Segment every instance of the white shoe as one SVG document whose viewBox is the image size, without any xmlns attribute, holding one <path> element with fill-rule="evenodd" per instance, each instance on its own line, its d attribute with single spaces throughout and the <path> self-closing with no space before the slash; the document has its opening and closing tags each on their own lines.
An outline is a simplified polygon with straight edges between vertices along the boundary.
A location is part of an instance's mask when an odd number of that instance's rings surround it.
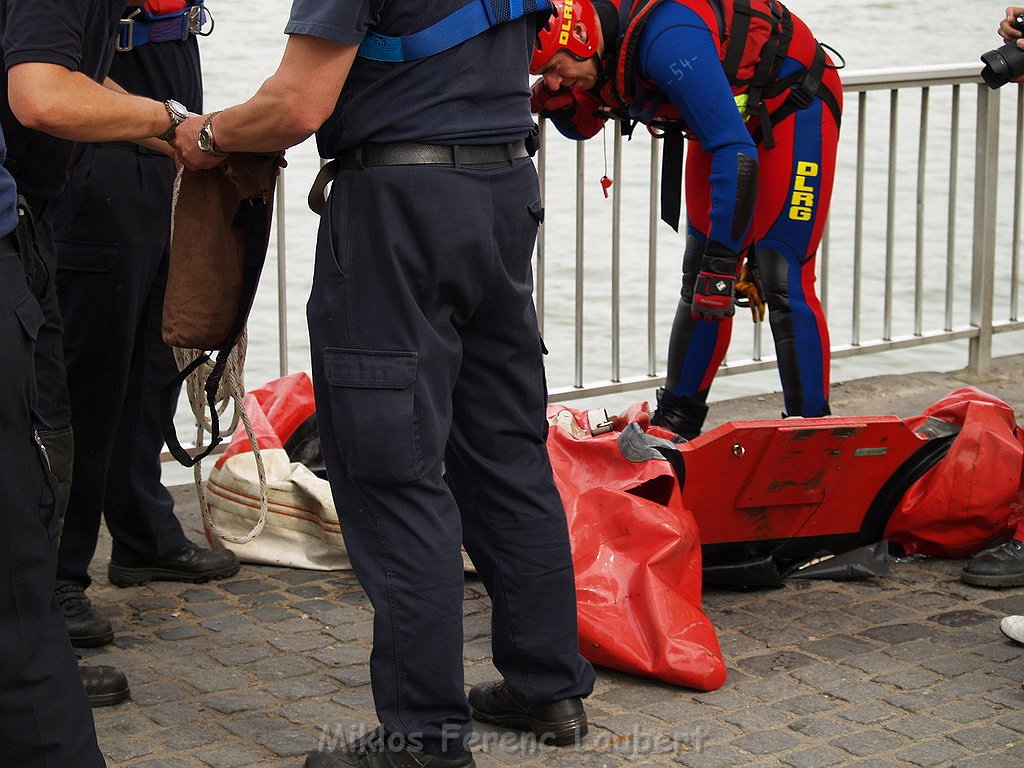
<svg viewBox="0 0 1024 768">
<path fill-rule="evenodd" d="M 1003 618 L 1000 623 L 1000 630 L 1006 637 L 1020 644 L 1024 644 L 1024 616 L 1020 615 L 1011 615 Z"/>
</svg>

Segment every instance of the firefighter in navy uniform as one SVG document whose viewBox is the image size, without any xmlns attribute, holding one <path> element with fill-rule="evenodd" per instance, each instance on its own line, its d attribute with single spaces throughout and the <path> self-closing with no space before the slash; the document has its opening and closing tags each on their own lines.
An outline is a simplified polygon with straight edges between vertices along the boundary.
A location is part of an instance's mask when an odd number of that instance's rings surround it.
<svg viewBox="0 0 1024 768">
<path fill-rule="evenodd" d="M 312 291 L 307 307 L 318 414 L 325 459 L 350 559 L 375 611 L 371 680 L 381 728 L 355 742 L 309 755 L 307 766 L 420 766 L 462 768 L 476 764 L 466 745 L 471 717 L 527 729 L 555 744 L 573 744 L 588 728 L 581 700 L 593 689 L 594 671 L 578 652 L 574 579 L 565 515 L 553 479 L 547 452 L 542 348 L 532 296 L 531 256 L 542 211 L 538 181 L 526 141 L 532 133 L 527 69 L 537 27 L 534 3 L 493 3 L 490 14 L 463 0 L 384 1 L 295 0 L 286 32 L 290 35 L 279 69 L 247 103 L 183 123 L 174 141 L 181 159 L 191 168 L 213 167 L 222 152 L 282 150 L 316 131 L 319 150 L 337 174 L 322 212 Z M 463 541 L 493 599 L 493 661 L 505 680 L 465 691 L 462 648 Z M 474 35 L 453 40 L 433 34 L 444 27 Z M 480 16 L 445 24 L 453 12 Z"/>
<path fill-rule="evenodd" d="M 99 646 L 114 639 L 111 623 L 93 609 L 85 592 L 91 581 L 87 570 L 94 555 L 102 516 L 113 539 L 109 580 L 120 587 L 156 579 L 199 582 L 233 575 L 239 567 L 232 551 L 200 549 L 184 536 L 169 492 L 161 483 L 160 392 L 178 374 L 172 351 L 161 339 L 161 317 L 169 254 L 171 200 L 176 171 L 173 159 L 163 153 L 132 142 L 86 143 L 70 172 L 64 193 L 51 204 L 57 266 L 57 290 L 64 322 L 63 343 L 74 433 L 76 437 L 74 477 L 59 553 L 56 590 L 75 646 Z M 202 87 L 198 38 L 203 11 L 202 0 L 154 0 L 126 10 L 109 76 L 127 91 L 161 101 L 173 98 L 190 112 L 202 112 Z"/>
<path fill-rule="evenodd" d="M 678 223 L 683 134 L 689 139 L 685 170 L 687 244 L 684 255 L 682 287 L 669 345 L 667 379 L 652 421 L 688 439 L 699 435 L 707 412 L 706 397 L 730 341 L 736 287 L 745 256 L 749 263 L 741 287 L 761 285 L 753 299 L 755 311 L 766 300 L 788 416 L 818 417 L 829 414 L 829 336 L 822 308 L 814 290 L 816 256 L 830 200 L 842 102 L 841 84 L 834 65 L 805 25 L 776 0 L 621 0 L 555 0 L 556 14 L 539 36 L 530 71 L 541 75 L 530 98 L 535 111 L 551 118 L 562 134 L 578 140 L 595 135 L 609 117 L 643 123 L 664 134 L 662 217 L 676 229 Z"/>
<path fill-rule="evenodd" d="M 53 593 L 53 576 L 58 519 L 56 486 L 49 471 L 45 455 L 34 434 L 34 341 L 43 322 L 42 310 L 28 288 L 25 264 L 19 256 L 31 249 L 21 249 L 13 233 L 18 221 L 15 184 L 9 172 L 0 166 L 0 293 L 0 443 L 4 449 L 0 467 L 0 739 L 4 764 L 21 768 L 45 768 L 52 766 L 101 767 L 105 765 L 97 745 L 91 711 Z M 6 149 L 0 132 L 0 163 Z"/>
<path fill-rule="evenodd" d="M 35 377 L 37 389 L 33 416 L 59 487 L 61 507 L 70 489 L 73 445 L 62 341 L 62 321 L 56 293 L 52 229 L 48 211 L 51 201 L 62 192 L 68 170 L 80 148 L 77 142 L 117 140 L 142 140 L 152 148 L 170 151 L 166 141 L 173 137 L 174 128 L 187 117 L 172 103 L 129 95 L 107 76 L 125 0 L 0 0 L 0 40 L 5 64 L 0 92 L 0 119 L 8 150 L 5 164 L 31 209 L 37 252 L 32 289 L 45 318 L 35 338 Z M 93 705 L 113 704 L 125 699 L 130 691 L 124 674 L 110 667 L 82 666 L 79 671 Z"/>
</svg>

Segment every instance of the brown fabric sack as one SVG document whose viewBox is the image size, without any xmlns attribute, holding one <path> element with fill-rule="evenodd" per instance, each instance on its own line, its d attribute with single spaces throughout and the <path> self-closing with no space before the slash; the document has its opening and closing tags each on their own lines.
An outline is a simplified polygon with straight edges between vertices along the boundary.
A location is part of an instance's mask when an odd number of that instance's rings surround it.
<svg viewBox="0 0 1024 768">
<path fill-rule="evenodd" d="M 233 154 L 215 169 L 197 172 L 183 169 L 179 175 L 174 204 L 170 262 L 163 312 L 163 339 L 169 345 L 185 349 L 218 350 L 233 345 L 243 327 L 251 305 L 269 240 L 274 192 L 278 171 L 276 155 Z"/>
</svg>

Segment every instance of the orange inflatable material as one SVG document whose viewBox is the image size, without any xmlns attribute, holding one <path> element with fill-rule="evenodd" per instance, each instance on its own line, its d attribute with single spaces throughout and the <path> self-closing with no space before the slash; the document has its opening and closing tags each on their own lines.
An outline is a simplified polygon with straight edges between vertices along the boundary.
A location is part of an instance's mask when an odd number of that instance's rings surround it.
<svg viewBox="0 0 1024 768">
<path fill-rule="evenodd" d="M 951 393 L 913 419 L 905 420 L 915 430 L 932 417 L 961 427 L 946 456 L 928 473 L 911 486 L 891 516 L 885 531 L 885 538 L 902 546 L 907 553 L 944 557 L 967 557 L 1008 538 L 1024 539 L 1024 433 L 1015 421 L 1013 409 L 1001 400 L 972 386 Z"/>
<path fill-rule="evenodd" d="M 618 446 L 618 434 L 626 423 L 650 424 L 646 402 L 619 417 L 604 434 L 593 435 L 585 414 L 556 404 L 548 407 L 549 432 L 547 441 L 556 483 L 566 509 L 575 571 L 581 653 L 595 664 L 702 691 L 716 690 L 725 682 L 727 672 L 713 625 L 701 609 L 701 552 L 697 528 L 692 516 L 682 505 L 675 477 L 668 462 L 633 463 L 624 458 Z"/>
</svg>

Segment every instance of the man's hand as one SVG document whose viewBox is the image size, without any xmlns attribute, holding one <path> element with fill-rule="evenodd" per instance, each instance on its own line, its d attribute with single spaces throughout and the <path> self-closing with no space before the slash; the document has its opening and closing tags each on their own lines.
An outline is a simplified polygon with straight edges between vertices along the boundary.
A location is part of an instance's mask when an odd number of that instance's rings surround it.
<svg viewBox="0 0 1024 768">
<path fill-rule="evenodd" d="M 1024 7 L 1007 7 L 1005 17 L 1001 22 L 998 29 L 998 33 L 1002 39 L 1008 43 L 1017 41 L 1018 47 L 1021 47 L 1022 32 L 1016 29 L 1012 24 L 1015 17 L 1024 11 Z"/>
<path fill-rule="evenodd" d="M 696 280 L 691 308 L 691 314 L 694 319 L 706 321 L 720 321 L 735 315 L 734 300 L 737 268 L 739 261 L 738 256 L 714 241 L 707 244 L 701 263 L 701 270 Z"/>
<path fill-rule="evenodd" d="M 530 99 L 531 111 L 547 117 L 571 118 L 576 108 L 576 100 L 571 90 L 552 91 L 547 87 L 542 79 L 538 79 L 532 89 Z"/>
<path fill-rule="evenodd" d="M 217 166 L 224 162 L 225 157 L 220 157 L 204 152 L 199 148 L 198 137 L 205 120 L 204 116 L 200 115 L 188 119 L 177 127 L 173 141 L 177 161 L 190 170 L 196 171 L 209 169 Z"/>
</svg>

